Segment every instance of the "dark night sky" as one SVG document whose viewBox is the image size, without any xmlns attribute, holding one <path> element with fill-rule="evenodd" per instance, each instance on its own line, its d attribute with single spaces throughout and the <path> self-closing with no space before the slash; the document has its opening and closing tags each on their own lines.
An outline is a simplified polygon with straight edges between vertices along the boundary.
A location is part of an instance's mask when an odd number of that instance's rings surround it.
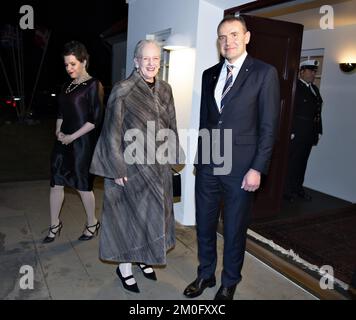
<svg viewBox="0 0 356 320">
<path fill-rule="evenodd" d="M 61 55 L 63 44 L 71 40 L 79 40 L 85 44 L 90 55 L 90 62 L 89 73 L 101 80 L 105 86 L 111 86 L 111 47 L 102 40 L 99 35 L 104 31 L 108 29 L 116 22 L 127 17 L 127 6 L 125 0 L 78 0 L 74 1 L 42 0 L 33 1 L 29 0 L 17 1 L 7 0 L 8 4 L 0 3 L 0 26 L 6 24 L 18 25 L 18 21 L 23 16 L 19 12 L 20 7 L 25 4 L 33 6 L 34 12 L 34 19 L 35 27 L 39 25 L 51 29 L 51 34 L 48 47 L 38 85 L 38 89 L 53 89 L 69 79 L 65 72 Z M 34 30 L 23 31 L 24 39 L 24 54 L 25 76 L 26 81 L 25 86 L 29 90 L 34 83 L 35 75 L 38 69 L 43 51 L 33 43 Z M 2 56 L 10 78 L 13 73 L 11 67 L 12 62 L 3 50 Z"/>
</svg>

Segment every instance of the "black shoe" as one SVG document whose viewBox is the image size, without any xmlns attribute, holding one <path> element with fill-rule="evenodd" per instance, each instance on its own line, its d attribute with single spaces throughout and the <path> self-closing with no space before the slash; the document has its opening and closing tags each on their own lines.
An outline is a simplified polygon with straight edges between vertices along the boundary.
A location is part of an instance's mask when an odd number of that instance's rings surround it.
<svg viewBox="0 0 356 320">
<path fill-rule="evenodd" d="M 312 199 L 312 197 L 307 193 L 303 190 L 301 190 L 297 192 L 298 197 L 299 197 L 307 201 L 311 201 Z"/>
<path fill-rule="evenodd" d="M 216 280 L 214 275 L 213 277 L 212 277 L 208 279 L 203 279 L 198 277 L 197 279 L 187 286 L 183 293 L 186 297 L 191 298 L 197 297 L 198 296 L 202 294 L 204 290 L 208 287 L 210 288 L 215 286 L 216 284 Z"/>
<path fill-rule="evenodd" d="M 89 235 L 89 236 L 84 233 L 78 238 L 78 240 L 85 241 L 90 240 L 95 237 L 94 236 L 98 235 L 98 232 L 100 227 L 100 223 L 98 220 L 97 223 L 94 225 L 90 226 L 86 226 L 85 229 L 92 235 Z M 90 230 L 90 228 L 95 228 L 94 231 Z"/>
<path fill-rule="evenodd" d="M 131 284 L 133 285 L 129 285 L 125 282 L 128 280 L 134 278 L 134 276 L 132 275 L 125 277 L 123 277 L 119 268 L 120 267 L 117 267 L 116 272 L 120 279 L 124 288 L 132 292 L 139 293 L 140 291 L 138 287 L 137 283 Z"/>
<path fill-rule="evenodd" d="M 157 279 L 155 272 L 152 267 L 153 266 L 149 265 L 142 264 L 139 263 L 138 265 L 140 269 L 141 269 L 144 276 L 149 279 L 152 280 L 156 281 Z M 145 272 L 146 268 L 147 270 L 148 268 L 152 268 L 153 271 L 151 272 Z M 144 266 L 142 267 L 141 265 L 142 265 Z"/>
<path fill-rule="evenodd" d="M 49 235 L 44 238 L 42 242 L 45 243 L 49 243 L 54 241 L 58 233 L 58 237 L 60 234 L 61 230 L 63 226 L 61 220 L 58 225 L 52 226 L 50 226 L 49 230 L 49 234 L 53 234 L 55 236 L 51 237 Z M 55 231 L 53 230 L 58 229 Z"/>
<path fill-rule="evenodd" d="M 214 300 L 233 300 L 233 298 L 236 288 L 236 283 L 235 285 L 228 287 L 220 286 L 220 287 L 218 291 L 215 296 Z"/>
</svg>

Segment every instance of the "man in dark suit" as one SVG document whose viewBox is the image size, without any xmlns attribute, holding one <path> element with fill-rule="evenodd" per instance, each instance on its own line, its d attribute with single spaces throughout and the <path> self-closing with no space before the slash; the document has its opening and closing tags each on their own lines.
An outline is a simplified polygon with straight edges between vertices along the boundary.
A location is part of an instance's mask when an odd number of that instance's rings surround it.
<svg viewBox="0 0 356 320">
<path fill-rule="evenodd" d="M 296 197 L 310 201 L 311 197 L 303 188 L 304 179 L 308 160 L 312 147 L 317 144 L 322 133 L 322 122 L 321 117 L 322 99 L 318 87 L 313 84 L 319 64 L 317 60 L 307 60 L 300 63 L 300 78 L 298 79 L 295 98 L 296 98 L 292 124 L 291 139 L 289 150 L 288 170 L 285 185 L 284 198 L 290 202 L 294 202 Z"/>
<path fill-rule="evenodd" d="M 225 59 L 216 65 L 204 71 L 202 79 L 202 90 L 200 116 L 200 132 L 204 131 L 210 133 L 210 144 L 204 143 L 205 136 L 199 138 L 196 165 L 196 181 L 195 185 L 196 205 L 196 214 L 199 264 L 197 278 L 184 290 L 184 295 L 191 298 L 199 296 L 205 288 L 215 286 L 215 271 L 217 262 L 216 235 L 221 199 L 224 203 L 224 242 L 223 269 L 221 277 L 221 285 L 215 296 L 215 300 L 232 300 L 237 285 L 240 281 L 245 250 L 246 236 L 253 194 L 260 186 L 261 174 L 267 173 L 276 135 L 280 104 L 278 73 L 274 67 L 252 57 L 247 54 L 246 47 L 250 39 L 250 34 L 242 17 L 229 17 L 222 20 L 217 28 L 220 53 Z M 216 161 L 221 154 L 225 155 L 224 164 Z M 215 146 L 220 142 L 221 149 Z M 220 154 L 214 154 L 218 149 Z"/>
</svg>

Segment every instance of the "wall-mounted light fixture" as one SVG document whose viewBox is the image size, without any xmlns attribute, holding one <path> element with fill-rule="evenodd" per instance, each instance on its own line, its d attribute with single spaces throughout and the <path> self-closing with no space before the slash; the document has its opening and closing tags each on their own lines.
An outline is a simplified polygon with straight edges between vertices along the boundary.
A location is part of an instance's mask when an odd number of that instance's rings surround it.
<svg viewBox="0 0 356 320">
<path fill-rule="evenodd" d="M 356 63 L 340 63 L 339 66 L 341 71 L 346 72 L 344 73 L 349 73 L 355 70 L 356 68 Z"/>
<path fill-rule="evenodd" d="M 164 49 L 169 50 L 175 50 L 186 49 L 190 47 L 191 45 L 190 37 L 189 36 L 177 33 L 178 34 L 172 34 L 168 37 L 163 46 Z"/>
</svg>

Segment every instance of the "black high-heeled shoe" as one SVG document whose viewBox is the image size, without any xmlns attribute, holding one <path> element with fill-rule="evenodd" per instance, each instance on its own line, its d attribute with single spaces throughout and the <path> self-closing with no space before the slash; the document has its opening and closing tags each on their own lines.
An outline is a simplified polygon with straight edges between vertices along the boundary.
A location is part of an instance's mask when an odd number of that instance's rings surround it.
<svg viewBox="0 0 356 320">
<path fill-rule="evenodd" d="M 138 263 L 138 265 L 142 272 L 145 277 L 151 280 L 152 280 L 156 281 L 157 279 L 156 274 L 151 265 L 147 265 Z M 152 272 L 145 272 L 146 268 L 147 270 L 148 268 L 152 268 Z M 143 265 L 145 266 L 140 266 Z"/>
<path fill-rule="evenodd" d="M 54 241 L 58 233 L 58 236 L 60 236 L 60 233 L 63 226 L 61 220 L 58 225 L 52 226 L 50 226 L 49 230 L 49 234 L 53 234 L 55 236 L 51 237 L 48 235 L 44 238 L 42 242 L 45 243 L 49 243 Z M 53 230 L 58 229 L 55 231 Z"/>
<path fill-rule="evenodd" d="M 140 291 L 138 287 L 137 283 L 135 283 L 131 285 L 127 284 L 126 281 L 135 277 L 132 275 L 125 277 L 122 275 L 119 267 L 117 267 L 116 272 L 120 279 L 124 288 L 132 292 L 139 293 Z"/>
<path fill-rule="evenodd" d="M 90 240 L 99 234 L 98 233 L 100 227 L 100 223 L 98 220 L 97 223 L 95 225 L 89 226 L 87 225 L 84 230 L 84 231 L 87 230 L 90 234 L 91 235 L 86 235 L 84 232 L 78 239 L 78 240 L 85 241 Z M 95 228 L 94 231 L 91 231 L 90 228 Z"/>
</svg>

